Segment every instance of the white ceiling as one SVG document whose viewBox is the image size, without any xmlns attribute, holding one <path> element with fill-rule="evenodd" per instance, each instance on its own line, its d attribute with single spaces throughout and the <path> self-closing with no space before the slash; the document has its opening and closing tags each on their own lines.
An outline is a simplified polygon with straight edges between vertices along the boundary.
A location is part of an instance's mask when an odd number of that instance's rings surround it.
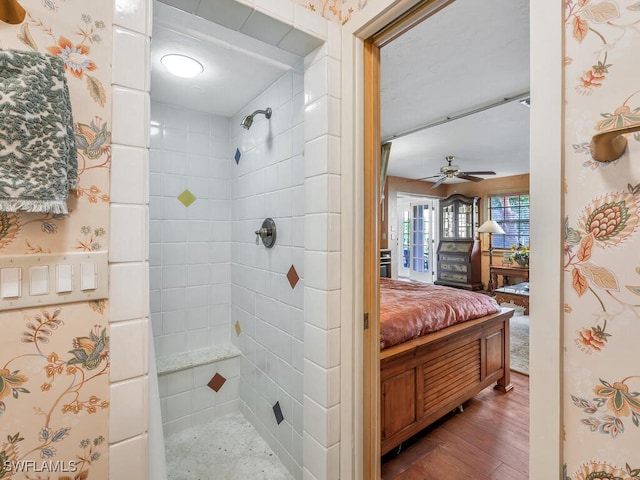
<svg viewBox="0 0 640 480">
<path fill-rule="evenodd" d="M 529 173 L 529 109 L 515 100 L 447 123 L 447 117 L 453 117 L 491 105 L 504 102 L 505 98 L 521 98 L 529 93 L 529 0 L 457 0 L 381 50 L 381 139 L 392 141 L 388 174 L 415 179 L 436 174 L 441 166 L 446 165 L 445 156 L 455 155 L 455 163 L 462 171 L 495 170 L 496 177 Z M 440 121 L 444 123 L 410 134 L 406 133 Z"/>
<path fill-rule="evenodd" d="M 153 33 L 151 53 L 151 97 L 155 101 L 228 117 L 232 117 L 292 67 L 300 67 L 304 55 L 320 45 L 321 41 L 310 35 L 291 28 L 245 5 L 229 0 L 210 2 L 195 0 L 166 0 L 154 3 Z M 160 59 L 167 53 L 177 53 L 190 56 L 204 65 L 204 72 L 196 77 L 188 79 L 173 76 L 160 64 Z"/>
</svg>

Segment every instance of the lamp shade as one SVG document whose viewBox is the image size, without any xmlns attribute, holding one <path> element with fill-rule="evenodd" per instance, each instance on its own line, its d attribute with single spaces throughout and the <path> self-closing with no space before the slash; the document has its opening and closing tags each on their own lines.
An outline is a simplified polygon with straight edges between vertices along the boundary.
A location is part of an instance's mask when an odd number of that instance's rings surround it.
<svg viewBox="0 0 640 480">
<path fill-rule="evenodd" d="M 504 230 L 500 226 L 496 221 L 492 220 L 487 220 L 478 228 L 477 233 L 486 233 L 505 234 Z"/>
</svg>

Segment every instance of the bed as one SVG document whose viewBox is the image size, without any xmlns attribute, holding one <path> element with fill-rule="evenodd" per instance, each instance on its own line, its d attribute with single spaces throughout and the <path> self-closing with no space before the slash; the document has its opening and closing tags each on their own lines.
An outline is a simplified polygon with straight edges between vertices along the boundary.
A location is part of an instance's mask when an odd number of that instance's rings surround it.
<svg viewBox="0 0 640 480">
<path fill-rule="evenodd" d="M 500 308 L 491 297 L 480 293 L 445 287 L 392 280 L 382 278 L 380 290 L 380 305 L 381 427 L 381 453 L 385 454 L 418 432 L 461 405 L 487 386 L 496 383 L 495 388 L 503 392 L 511 390 L 509 363 L 509 320 L 513 313 L 512 309 Z"/>
</svg>

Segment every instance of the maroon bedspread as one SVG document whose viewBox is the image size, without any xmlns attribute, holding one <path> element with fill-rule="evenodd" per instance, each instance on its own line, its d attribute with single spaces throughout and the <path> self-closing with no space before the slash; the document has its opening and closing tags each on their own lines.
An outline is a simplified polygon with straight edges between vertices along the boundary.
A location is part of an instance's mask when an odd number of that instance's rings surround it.
<svg viewBox="0 0 640 480">
<path fill-rule="evenodd" d="M 448 287 L 393 280 L 382 278 L 380 288 L 380 341 L 381 349 L 387 348 L 458 323 L 498 312 L 498 306 L 492 298 L 483 294 Z"/>
</svg>

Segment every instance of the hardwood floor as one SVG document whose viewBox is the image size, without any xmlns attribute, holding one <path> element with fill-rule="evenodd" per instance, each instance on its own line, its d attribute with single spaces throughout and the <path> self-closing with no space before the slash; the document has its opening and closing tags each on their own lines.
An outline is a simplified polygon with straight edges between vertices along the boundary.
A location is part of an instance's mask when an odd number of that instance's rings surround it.
<svg viewBox="0 0 640 480">
<path fill-rule="evenodd" d="M 528 376 L 511 371 L 511 379 L 515 389 L 505 395 L 489 387 L 464 404 L 464 412 L 450 414 L 405 443 L 399 455 L 391 452 L 382 458 L 382 480 L 524 480 L 528 480 L 529 424 L 529 380 Z"/>
</svg>

